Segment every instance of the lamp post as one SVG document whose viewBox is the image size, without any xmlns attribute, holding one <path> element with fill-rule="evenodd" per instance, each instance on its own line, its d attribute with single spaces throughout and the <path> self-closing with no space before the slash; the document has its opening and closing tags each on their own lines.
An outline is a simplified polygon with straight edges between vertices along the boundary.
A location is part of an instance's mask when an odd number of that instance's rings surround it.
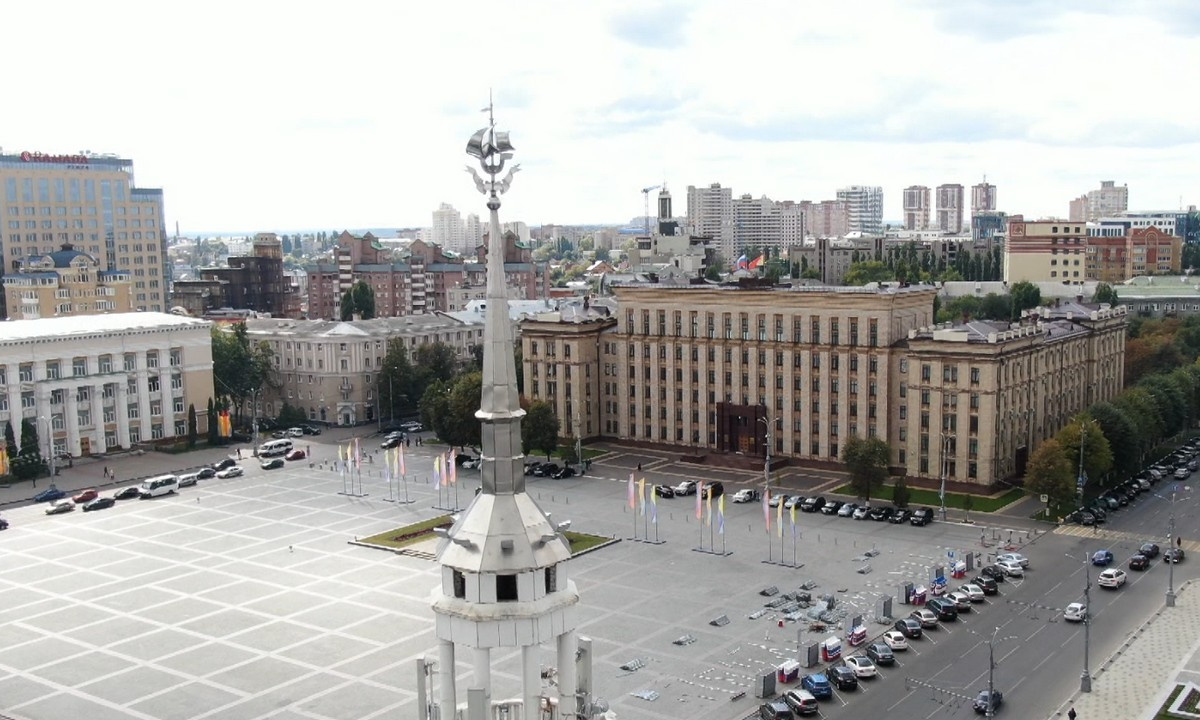
<svg viewBox="0 0 1200 720">
<path fill-rule="evenodd" d="M 1015 640 L 1020 639 L 1015 636 L 1007 636 L 1003 638 L 996 638 L 1001 627 L 995 627 L 992 636 L 988 641 L 989 653 L 988 686 L 988 697 L 987 706 L 985 709 L 985 717 L 990 718 L 994 717 L 996 705 L 995 698 L 994 675 L 995 664 L 994 657 L 994 647 L 997 642 L 1009 640 Z"/>
<path fill-rule="evenodd" d="M 251 403 L 252 425 L 252 446 L 251 450 L 252 456 L 257 457 L 258 451 L 258 431 L 257 398 L 261 390 L 256 389 L 252 391 Z"/>
<path fill-rule="evenodd" d="M 775 418 L 761 417 L 757 420 L 766 426 L 766 432 L 764 436 L 765 444 L 765 458 L 763 470 L 764 480 L 764 493 L 769 490 L 771 459 L 771 453 L 773 438 L 773 431 L 775 423 Z"/>
<path fill-rule="evenodd" d="M 1167 555 L 1170 560 L 1168 563 L 1168 587 L 1165 598 L 1165 603 L 1167 607 L 1174 607 L 1176 603 L 1176 596 L 1174 591 L 1173 578 L 1173 569 L 1178 559 L 1171 555 Z M 1174 503 L 1172 499 L 1172 507 L 1169 522 L 1168 547 L 1167 553 L 1173 553 L 1175 548 L 1174 543 L 1179 542 L 1175 535 L 1175 516 L 1173 507 Z"/>
<path fill-rule="evenodd" d="M 1090 561 L 1085 551 L 1084 558 L 1085 579 L 1084 598 L 1084 644 L 1083 667 L 1080 679 L 1080 692 L 1091 693 L 1092 678 L 1090 672 L 1090 589 L 1091 585 L 1090 576 Z M 1066 554 L 1066 556 L 1074 559 L 1072 555 Z"/>
<path fill-rule="evenodd" d="M 939 495 L 941 506 L 941 518 L 944 523 L 946 520 L 946 507 L 945 498 L 949 459 L 949 450 L 952 440 L 952 436 L 944 431 L 941 435 L 942 444 L 941 451 L 942 458 L 941 469 L 941 478 Z"/>
</svg>

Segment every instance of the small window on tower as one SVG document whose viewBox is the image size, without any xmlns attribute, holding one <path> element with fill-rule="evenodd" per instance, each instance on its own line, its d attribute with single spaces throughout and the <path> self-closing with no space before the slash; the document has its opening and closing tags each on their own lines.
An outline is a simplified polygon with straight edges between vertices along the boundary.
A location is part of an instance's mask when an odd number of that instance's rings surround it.
<svg viewBox="0 0 1200 720">
<path fill-rule="evenodd" d="M 454 598 L 465 599 L 465 578 L 462 572 L 455 570 L 452 576 Z"/>
<path fill-rule="evenodd" d="M 545 591 L 548 595 L 557 591 L 557 566 L 551 566 L 545 569 Z"/>
<path fill-rule="evenodd" d="M 517 601 L 517 575 L 496 575 L 496 594 L 498 602 L 508 602 Z"/>
</svg>

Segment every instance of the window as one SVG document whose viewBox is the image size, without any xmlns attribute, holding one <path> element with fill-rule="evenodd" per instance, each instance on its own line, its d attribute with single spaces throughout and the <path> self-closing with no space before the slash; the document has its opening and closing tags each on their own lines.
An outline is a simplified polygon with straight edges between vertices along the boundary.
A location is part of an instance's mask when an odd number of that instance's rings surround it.
<svg viewBox="0 0 1200 720">
<path fill-rule="evenodd" d="M 159 357 L 157 351 L 147 351 L 146 356 L 147 368 L 158 368 L 158 363 Z"/>
<path fill-rule="evenodd" d="M 86 358 L 73 358 L 72 371 L 74 377 L 83 376 L 87 374 L 87 363 Z"/>
<path fill-rule="evenodd" d="M 455 570 L 452 573 L 452 579 L 453 593 L 454 597 L 462 599 L 465 598 L 466 587 L 465 576 L 461 571 Z"/>
<path fill-rule="evenodd" d="M 137 404 L 129 404 L 127 407 L 127 418 L 132 419 L 137 419 L 139 416 L 139 409 Z"/>
<path fill-rule="evenodd" d="M 127 372 L 133 372 L 136 368 L 136 355 L 132 353 L 126 353 L 124 356 L 124 370 Z"/>
<path fill-rule="evenodd" d="M 49 379 L 58 379 L 60 376 L 60 367 L 58 361 L 50 361 L 46 363 L 46 377 Z"/>
</svg>

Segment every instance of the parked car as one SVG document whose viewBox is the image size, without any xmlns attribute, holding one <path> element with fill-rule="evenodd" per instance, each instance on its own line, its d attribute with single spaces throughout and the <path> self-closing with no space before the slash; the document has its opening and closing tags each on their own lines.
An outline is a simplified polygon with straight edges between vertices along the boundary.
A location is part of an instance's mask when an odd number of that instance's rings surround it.
<svg viewBox="0 0 1200 720">
<path fill-rule="evenodd" d="M 979 585 L 971 583 L 966 583 L 968 584 L 961 585 L 958 590 L 966 595 L 972 603 L 982 603 L 985 599 L 985 593 Z"/>
<path fill-rule="evenodd" d="M 211 467 L 203 467 L 195 473 L 199 479 L 207 479 L 215 477 L 216 470 Z"/>
<path fill-rule="evenodd" d="M 59 514 L 69 512 L 75 510 L 75 505 L 71 500 L 63 498 L 53 501 L 45 510 L 45 514 L 50 515 Z"/>
<path fill-rule="evenodd" d="M 1002 705 L 1003 699 L 1003 692 L 994 689 L 990 691 L 985 689 L 979 692 L 973 703 L 973 708 L 976 713 L 985 714 L 990 713 L 994 715 L 996 710 Z"/>
<path fill-rule="evenodd" d="M 789 705 L 781 699 L 771 700 L 760 705 L 758 717 L 762 720 L 794 720 L 794 715 Z"/>
<path fill-rule="evenodd" d="M 793 711 L 798 716 L 813 715 L 819 713 L 819 706 L 816 697 L 809 691 L 802 689 L 794 689 L 786 692 L 783 697 L 785 702 Z"/>
<path fill-rule="evenodd" d="M 48 488 L 37 494 L 33 498 L 36 503 L 49 502 L 57 501 L 66 497 L 66 493 L 58 488 L 52 483 Z"/>
<path fill-rule="evenodd" d="M 400 425 L 401 428 L 410 433 L 416 433 L 423 432 L 424 428 L 422 423 L 417 421 L 407 421 Z"/>
<path fill-rule="evenodd" d="M 114 493 L 112 497 L 117 500 L 135 499 L 139 498 L 140 490 L 139 486 L 136 485 L 123 488 Z"/>
<path fill-rule="evenodd" d="M 219 471 L 224 470 L 237 464 L 236 460 L 232 458 L 224 458 L 213 465 L 212 468 L 219 473 Z"/>
<path fill-rule="evenodd" d="M 1083 622 L 1087 616 L 1087 610 L 1084 604 L 1077 602 L 1072 602 L 1064 609 L 1064 620 L 1070 622 Z"/>
<path fill-rule="evenodd" d="M 972 584 L 977 586 L 982 590 L 985 595 L 994 595 L 998 594 L 998 585 L 997 580 L 991 577 L 982 575 L 972 580 Z"/>
<path fill-rule="evenodd" d="M 696 492 L 696 484 L 694 481 L 684 480 L 674 487 L 675 496 L 683 496 L 694 495 Z"/>
<path fill-rule="evenodd" d="M 994 567 L 998 567 L 1001 569 L 1005 576 L 1014 577 L 1023 577 L 1024 573 L 1024 569 L 1019 562 L 1011 561 L 1001 561 L 996 563 Z"/>
<path fill-rule="evenodd" d="M 302 427 L 291 427 L 286 432 L 289 437 L 298 438 L 303 437 L 304 433 Z"/>
<path fill-rule="evenodd" d="M 194 486 L 198 483 L 199 477 L 199 473 L 186 473 L 178 476 L 178 486 L 181 488 Z"/>
<path fill-rule="evenodd" d="M 789 510 L 794 507 L 801 505 L 805 499 L 803 496 L 797 495 L 790 495 L 784 502 L 784 508 Z"/>
<path fill-rule="evenodd" d="M 845 659 L 844 664 L 853 670 L 858 678 L 870 678 L 877 676 L 877 669 L 873 661 L 864 655 L 853 655 Z"/>
<path fill-rule="evenodd" d="M 895 524 L 904 524 L 909 523 L 913 513 L 910 510 L 901 508 L 896 510 L 889 520 L 890 523 Z"/>
<path fill-rule="evenodd" d="M 884 633 L 882 637 L 884 643 L 893 651 L 902 651 L 908 649 L 908 643 L 906 637 L 902 632 L 895 630 L 891 630 Z"/>
<path fill-rule="evenodd" d="M 771 495 L 768 500 L 768 507 L 777 507 L 781 503 L 787 500 L 788 496 L 782 493 L 777 493 Z"/>
<path fill-rule="evenodd" d="M 1128 566 L 1130 570 L 1144 571 L 1150 567 L 1150 561 L 1144 554 L 1138 553 L 1129 558 L 1128 562 Z"/>
<path fill-rule="evenodd" d="M 946 598 L 954 602 L 959 613 L 968 612 L 972 611 L 972 601 L 969 595 L 958 590 L 947 593 Z"/>
<path fill-rule="evenodd" d="M 845 504 L 844 501 L 839 501 L 836 500 L 832 501 L 828 501 L 821 509 L 821 513 L 830 516 L 838 514 L 841 509 Z"/>
<path fill-rule="evenodd" d="M 1085 509 L 1093 514 L 1096 523 L 1101 524 L 1106 522 L 1108 515 L 1106 509 L 1094 504 L 1095 505 Z"/>
<path fill-rule="evenodd" d="M 388 449 L 396 447 L 400 445 L 404 442 L 404 438 L 401 436 L 397 436 L 393 437 L 387 437 L 381 442 L 380 449 Z"/>
<path fill-rule="evenodd" d="M 242 476 L 244 472 L 241 466 L 233 465 L 217 472 L 217 477 L 224 479 Z"/>
<path fill-rule="evenodd" d="M 871 510 L 869 514 L 871 520 L 879 522 L 883 522 L 889 520 L 896 510 L 891 506 L 880 506 Z"/>
<path fill-rule="evenodd" d="M 9 523 L 5 518 L 0 518 L 0 530 L 5 530 L 9 528 Z"/>
<path fill-rule="evenodd" d="M 534 473 L 542 463 L 539 461 L 531 461 L 524 465 L 524 476 L 530 476 L 534 475 Z"/>
<path fill-rule="evenodd" d="M 746 503 L 758 501 L 762 498 L 759 490 L 744 488 L 739 490 L 731 496 L 732 503 Z"/>
<path fill-rule="evenodd" d="M 1020 564 L 1022 568 L 1029 568 L 1029 560 L 1023 555 L 1019 553 L 1005 553 L 997 556 L 997 562 L 1013 561 Z"/>
<path fill-rule="evenodd" d="M 877 665 L 882 666 L 893 665 L 895 662 L 895 656 L 889 645 L 885 643 L 871 643 L 866 649 L 865 654 Z"/>
<path fill-rule="evenodd" d="M 810 497 L 807 497 L 801 504 L 800 508 L 802 512 L 811 513 L 821 511 L 826 503 L 826 501 L 822 496 L 814 496 Z"/>
<path fill-rule="evenodd" d="M 655 492 L 657 496 L 664 498 L 672 498 L 676 495 L 675 491 L 671 486 L 663 484 L 655 485 Z"/>
<path fill-rule="evenodd" d="M 933 598 L 926 602 L 926 608 L 933 612 L 939 621 L 947 622 L 957 620 L 958 616 L 958 608 L 955 602 L 947 598 Z"/>
<path fill-rule="evenodd" d="M 1079 508 L 1068 515 L 1066 519 L 1069 522 L 1085 526 L 1092 526 L 1096 524 L 1096 517 L 1091 510 L 1084 508 Z"/>
<path fill-rule="evenodd" d="M 306 453 L 304 449 L 296 448 L 287 453 L 285 456 L 285 460 L 290 461 L 302 460 L 306 458 Z"/>
<path fill-rule="evenodd" d="M 283 458 L 272 458 L 262 462 L 260 466 L 264 470 L 270 470 L 283 468 L 285 464 Z"/>
<path fill-rule="evenodd" d="M 1147 542 L 1141 545 L 1138 551 L 1141 554 L 1145 556 L 1149 559 L 1153 559 L 1159 556 L 1160 552 L 1160 547 L 1154 543 Z"/>
<path fill-rule="evenodd" d="M 1183 549 L 1177 546 L 1166 551 L 1163 556 L 1163 562 L 1177 564 L 1185 559 L 1185 553 Z"/>
<path fill-rule="evenodd" d="M 937 628 L 938 624 L 938 617 L 930 608 L 921 608 L 910 613 L 910 617 L 918 621 L 923 629 Z"/>
<path fill-rule="evenodd" d="M 88 488 L 77 493 L 72 499 L 75 504 L 83 504 L 95 499 L 100 495 L 95 488 Z"/>
<path fill-rule="evenodd" d="M 550 462 L 543 463 L 534 469 L 533 474 L 536 477 L 551 477 L 561 469 L 556 463 Z"/>
<path fill-rule="evenodd" d="M 1004 570 L 997 565 L 985 565 L 980 571 L 980 576 L 986 578 L 993 580 L 996 583 L 1004 582 L 1005 578 Z"/>
<path fill-rule="evenodd" d="M 482 457 L 467 457 L 467 459 L 462 462 L 462 467 L 468 470 L 479 469 L 482 465 Z"/>
<path fill-rule="evenodd" d="M 115 498 L 111 496 L 104 496 L 102 497 L 98 497 L 84 504 L 82 508 L 84 512 L 109 508 L 116 504 Z"/>
<path fill-rule="evenodd" d="M 857 676 L 853 670 L 843 665 L 838 665 L 831 668 L 828 674 L 832 682 L 837 689 L 841 691 L 855 690 L 858 686 Z"/>
<path fill-rule="evenodd" d="M 1096 551 L 1093 554 L 1091 560 L 1092 565 L 1101 567 L 1109 565 L 1114 561 L 1114 555 L 1111 550 L 1104 549 Z"/>
<path fill-rule="evenodd" d="M 322 431 L 320 427 L 311 425 L 302 425 L 301 428 L 303 434 L 316 436 L 321 434 Z"/>
<path fill-rule="evenodd" d="M 915 510 L 910 519 L 910 524 L 914 526 L 925 526 L 934 521 L 934 509 L 927 507 L 923 507 Z"/>
<path fill-rule="evenodd" d="M 1116 589 L 1120 588 L 1125 584 L 1127 577 L 1124 571 L 1116 568 L 1108 568 L 1101 572 L 1097 579 L 1097 584 L 1101 587 Z"/>
<path fill-rule="evenodd" d="M 918 639 L 922 637 L 923 633 L 923 622 L 913 614 L 908 617 L 902 618 L 895 621 L 894 626 L 895 630 L 899 632 L 907 638 L 914 639 Z M 936 617 L 934 621 L 936 625 Z"/>
<path fill-rule="evenodd" d="M 716 499 L 720 497 L 724 494 L 724 484 L 720 481 L 712 481 L 703 485 L 702 497 L 705 499 L 711 498 Z"/>
<path fill-rule="evenodd" d="M 566 479 L 575 476 L 577 472 L 574 467 L 564 466 L 552 475 L 552 479 Z"/>
<path fill-rule="evenodd" d="M 871 512 L 871 509 L 869 505 L 862 505 L 855 508 L 851 517 L 856 520 L 862 520 L 867 519 Z"/>
<path fill-rule="evenodd" d="M 858 509 L 860 507 L 855 503 L 847 502 L 837 510 L 837 515 L 840 517 L 852 517 Z"/>
<path fill-rule="evenodd" d="M 801 687 L 812 695 L 817 698 L 828 698 L 832 697 L 832 687 L 828 678 L 824 673 L 812 673 L 804 676 L 801 680 Z"/>
</svg>

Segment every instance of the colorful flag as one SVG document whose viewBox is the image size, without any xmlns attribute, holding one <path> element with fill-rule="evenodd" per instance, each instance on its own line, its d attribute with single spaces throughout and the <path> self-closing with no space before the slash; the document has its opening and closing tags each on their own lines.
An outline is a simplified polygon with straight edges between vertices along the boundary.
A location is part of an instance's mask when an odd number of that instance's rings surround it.
<svg viewBox="0 0 1200 720">
<path fill-rule="evenodd" d="M 706 524 L 711 526 L 713 516 L 711 490 L 705 498 L 705 502 L 707 507 L 707 517 Z"/>
<path fill-rule="evenodd" d="M 656 493 L 652 490 L 650 494 L 651 514 L 651 521 L 655 524 L 657 524 L 657 508 Z"/>
<path fill-rule="evenodd" d="M 435 456 L 433 467 L 433 472 L 435 483 L 435 487 L 439 488 L 443 486 L 441 464 L 441 454 Z"/>
<path fill-rule="evenodd" d="M 452 448 L 448 458 L 447 467 L 450 484 L 456 484 L 457 472 L 456 451 Z"/>
<path fill-rule="evenodd" d="M 724 531 L 724 494 L 719 498 L 718 509 L 718 532 L 723 535 Z"/>
<path fill-rule="evenodd" d="M 755 269 L 759 267 L 764 264 L 765 260 L 765 254 L 762 254 L 755 259 L 749 263 L 749 269 Z"/>
<path fill-rule="evenodd" d="M 703 481 L 698 481 L 696 492 L 695 513 L 696 520 L 702 520 L 702 499 L 704 492 L 704 485 Z"/>
<path fill-rule="evenodd" d="M 796 538 L 796 507 L 794 503 L 790 510 L 790 518 L 792 538 Z"/>
<path fill-rule="evenodd" d="M 401 476 L 406 475 L 406 470 L 404 452 L 404 446 L 398 446 L 399 458 L 399 469 Z"/>
<path fill-rule="evenodd" d="M 786 498 L 786 496 L 780 495 L 779 499 L 780 501 L 777 506 L 776 520 L 778 536 L 781 538 L 783 537 L 783 530 L 782 515 Z"/>
<path fill-rule="evenodd" d="M 628 479 L 627 500 L 628 506 L 630 510 L 634 510 L 636 507 L 635 492 L 635 486 L 634 473 L 631 472 Z"/>
<path fill-rule="evenodd" d="M 641 478 L 638 482 L 638 495 L 641 515 L 645 517 L 646 511 L 645 478 Z"/>
<path fill-rule="evenodd" d="M 747 256 L 743 254 L 738 258 L 736 262 L 735 269 L 746 269 L 748 266 L 748 260 Z"/>
<path fill-rule="evenodd" d="M 767 534 L 769 535 L 771 531 L 770 493 L 769 489 L 765 489 L 762 498 L 762 506 Z"/>
</svg>

